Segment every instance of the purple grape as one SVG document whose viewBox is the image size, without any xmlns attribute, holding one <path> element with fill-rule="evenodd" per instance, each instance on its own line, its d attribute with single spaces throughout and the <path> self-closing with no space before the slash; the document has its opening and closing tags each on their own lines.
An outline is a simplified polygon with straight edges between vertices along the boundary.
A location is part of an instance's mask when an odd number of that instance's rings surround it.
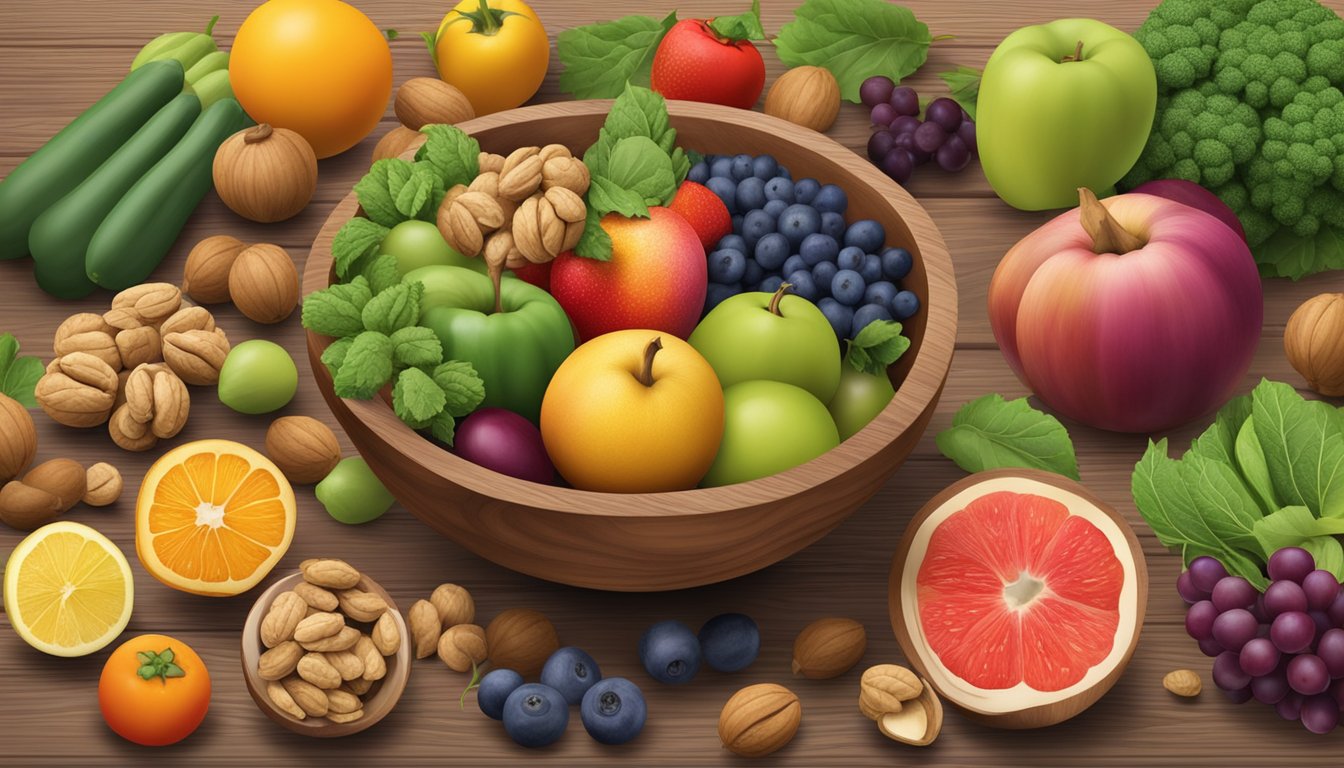
<svg viewBox="0 0 1344 768">
<path fill-rule="evenodd" d="M 949 138 L 947 132 L 938 124 L 930 122 L 924 122 L 914 132 L 913 139 L 916 147 L 926 152 L 933 153 Z"/>
<path fill-rule="evenodd" d="M 872 125 L 884 128 L 888 127 L 898 115 L 895 109 L 888 103 L 884 102 L 878 104 L 872 108 L 870 115 Z"/>
<path fill-rule="evenodd" d="M 1257 701 L 1267 704 L 1275 704 L 1284 698 L 1291 691 L 1284 673 L 1276 671 L 1270 674 L 1254 678 L 1251 683 L 1251 691 Z"/>
<path fill-rule="evenodd" d="M 1324 734 L 1330 732 L 1338 725 L 1340 717 L 1340 707 L 1329 695 L 1316 695 L 1308 698 L 1304 701 L 1300 711 L 1300 718 L 1303 725 L 1307 730 L 1317 734 Z"/>
<path fill-rule="evenodd" d="M 1301 710 L 1305 699 L 1299 694 L 1294 692 L 1290 692 L 1275 705 L 1276 712 L 1285 720 L 1294 721 L 1299 719 Z"/>
<path fill-rule="evenodd" d="M 1279 650 L 1285 653 L 1300 653 L 1308 648 L 1315 636 L 1316 627 L 1310 616 L 1303 612 L 1289 612 L 1278 615 L 1272 622 L 1270 632 L 1270 639 Z"/>
<path fill-rule="evenodd" d="M 1190 637 L 1198 641 L 1207 639 L 1212 637 L 1212 628 L 1215 620 L 1218 616 L 1218 612 L 1210 600 L 1201 600 L 1190 607 L 1185 618 L 1186 630 Z"/>
<path fill-rule="evenodd" d="M 888 100 L 900 115 L 917 116 L 920 110 L 918 94 L 914 89 L 907 86 L 896 87 L 892 92 Z"/>
<path fill-rule="evenodd" d="M 1220 580 L 1215 586 L 1211 594 L 1212 603 L 1220 611 L 1226 611 L 1235 608 L 1249 609 L 1254 603 L 1259 593 L 1246 579 L 1238 576 L 1229 576 Z"/>
<path fill-rule="evenodd" d="M 944 170 L 951 173 L 959 172 L 969 164 L 970 154 L 965 145 L 954 134 L 937 150 L 936 159 L 939 166 Z"/>
<path fill-rule="evenodd" d="M 1227 691 L 1234 691 L 1247 687 L 1251 681 L 1251 676 L 1245 673 L 1240 666 L 1238 654 L 1232 651 L 1226 651 L 1217 656 L 1214 661 L 1212 671 L 1213 680 L 1220 689 Z"/>
<path fill-rule="evenodd" d="M 1210 599 L 1210 593 L 1204 592 L 1195 588 L 1191 579 L 1189 571 L 1183 571 L 1178 577 L 1176 584 L 1178 594 L 1189 606 L 1202 600 L 1206 600 Z"/>
<path fill-rule="evenodd" d="M 867 148 L 869 159 L 876 164 L 891 150 L 895 142 L 895 135 L 886 129 L 880 129 L 872 133 L 868 141 Z"/>
<path fill-rule="evenodd" d="M 1290 687 L 1295 691 L 1307 696 L 1325 692 L 1330 684 L 1330 675 L 1324 662 L 1318 655 L 1307 653 L 1296 655 L 1288 664 L 1286 672 Z"/>
<path fill-rule="evenodd" d="M 1333 626 L 1344 626 L 1344 592 L 1341 592 L 1335 599 L 1327 610 L 1327 614 Z"/>
<path fill-rule="evenodd" d="M 1324 662 L 1331 677 L 1337 679 L 1344 678 L 1344 629 L 1338 628 L 1331 628 L 1322 634 L 1316 646 L 1316 653 Z"/>
<path fill-rule="evenodd" d="M 1264 597 L 1263 593 L 1259 593 L 1250 610 L 1253 616 L 1264 625 L 1267 625 L 1270 619 L 1267 614 L 1264 603 Z"/>
<path fill-rule="evenodd" d="M 1246 609 L 1238 608 L 1220 613 L 1212 624 L 1212 635 L 1227 651 L 1232 652 L 1240 651 L 1247 642 L 1256 636 L 1260 624 Z"/>
<path fill-rule="evenodd" d="M 971 152 L 972 155 L 978 155 L 978 148 L 976 140 L 976 128 L 975 123 L 969 120 L 964 120 L 958 128 L 956 134 L 963 142 Z"/>
<path fill-rule="evenodd" d="M 1265 606 L 1268 617 L 1272 619 L 1283 613 L 1290 612 L 1305 612 L 1308 608 L 1306 595 L 1301 586 L 1294 581 L 1274 581 L 1265 591 Z"/>
<path fill-rule="evenodd" d="M 1269 639 L 1256 637 L 1246 642 L 1242 647 L 1239 654 L 1239 661 L 1241 670 L 1252 677 L 1258 677 L 1270 674 L 1278 666 L 1281 654 Z"/>
<path fill-rule="evenodd" d="M 912 133 L 918 128 L 921 123 L 916 116 L 902 115 L 893 120 L 890 127 L 891 131 L 895 134 L 908 133 Z"/>
<path fill-rule="evenodd" d="M 1188 567 L 1194 586 L 1199 590 L 1210 593 L 1219 580 L 1229 575 L 1223 566 L 1217 559 L 1207 556 L 1200 556 L 1192 560 Z"/>
<path fill-rule="evenodd" d="M 1312 619 L 1315 625 L 1315 637 L 1314 642 L 1319 641 L 1320 637 L 1327 631 L 1333 627 L 1326 612 L 1313 610 L 1307 613 Z"/>
<path fill-rule="evenodd" d="M 925 112 L 925 120 L 937 124 L 942 127 L 945 132 L 950 133 L 955 132 L 959 127 L 962 121 L 963 112 L 959 104 L 950 98 L 942 97 L 935 100 L 928 105 Z"/>
<path fill-rule="evenodd" d="M 900 185 L 908 182 L 914 167 L 913 159 L 908 151 L 898 147 L 892 149 L 885 155 L 880 164 L 881 170 Z"/>
<path fill-rule="evenodd" d="M 864 80 L 859 89 L 860 99 L 862 103 L 870 108 L 889 100 L 895 85 L 890 78 L 880 75 L 875 75 Z"/>
<path fill-rule="evenodd" d="M 1328 692 L 1337 702 L 1341 702 L 1340 706 L 1344 709 L 1344 678 L 1333 681 Z"/>
<path fill-rule="evenodd" d="M 1287 547 L 1278 550 L 1269 557 L 1267 565 L 1267 571 L 1270 578 L 1275 581 L 1283 580 L 1296 582 L 1300 584 L 1306 575 L 1316 568 L 1314 559 L 1310 553 L 1299 547 Z"/>
<path fill-rule="evenodd" d="M 1302 588 L 1306 596 L 1309 609 L 1325 611 L 1329 609 L 1340 593 L 1340 584 L 1332 573 L 1325 570 L 1317 569 L 1307 574 L 1302 581 Z"/>
<path fill-rule="evenodd" d="M 1217 641 L 1211 637 L 1207 639 L 1197 641 L 1199 649 L 1203 654 L 1209 657 L 1216 657 L 1225 651 Z"/>
<path fill-rule="evenodd" d="M 1250 687 L 1248 686 L 1243 688 L 1234 690 L 1222 690 L 1223 695 L 1233 704 L 1242 704 L 1252 699 L 1252 693 Z"/>
</svg>

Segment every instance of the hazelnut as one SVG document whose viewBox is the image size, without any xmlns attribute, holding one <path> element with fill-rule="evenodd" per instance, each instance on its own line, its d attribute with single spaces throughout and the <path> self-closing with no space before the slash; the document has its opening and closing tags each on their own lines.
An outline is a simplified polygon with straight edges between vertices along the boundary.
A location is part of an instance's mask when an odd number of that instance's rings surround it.
<svg viewBox="0 0 1344 768">
<path fill-rule="evenodd" d="M 214 304 L 228 302 L 230 298 L 228 281 L 230 269 L 238 256 L 246 246 L 242 241 L 227 235 L 216 235 L 200 241 L 189 253 L 183 274 L 182 289 L 187 295 L 200 304 Z"/>
<path fill-rule="evenodd" d="M 86 490 L 82 500 L 86 505 L 98 507 L 111 505 L 119 499 L 123 489 L 123 482 L 120 472 L 116 467 L 104 462 L 92 464 L 86 471 Z"/>
<path fill-rule="evenodd" d="M 299 281 L 297 271 L 289 254 L 281 247 L 269 244 L 257 244 L 245 248 L 238 256 L 230 270 L 228 279 L 229 291 L 234 303 L 245 316 L 258 323 L 273 324 L 283 321 L 293 312 L 299 302 Z"/>
<path fill-rule="evenodd" d="M 340 445 L 333 431 L 325 424 L 313 418 L 305 416 L 290 416 L 276 419 L 267 430 L 265 441 L 266 454 L 292 483 L 306 484 L 319 482 L 339 463 L 341 456 Z"/>
<path fill-rule="evenodd" d="M 534 610 L 517 608 L 504 611 L 497 615 L 486 628 L 486 644 L 490 652 L 490 660 L 494 666 L 512 669 L 525 677 L 533 676 L 539 673 L 546 660 L 560 647 L 555 626 L 542 614 Z"/>
</svg>

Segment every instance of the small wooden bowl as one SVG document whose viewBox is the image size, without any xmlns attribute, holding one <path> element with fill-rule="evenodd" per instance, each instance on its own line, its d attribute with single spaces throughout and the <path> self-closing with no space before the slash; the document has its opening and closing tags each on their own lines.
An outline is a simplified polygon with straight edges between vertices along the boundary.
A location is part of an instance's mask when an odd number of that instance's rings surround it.
<svg viewBox="0 0 1344 768">
<path fill-rule="evenodd" d="M 815 460 L 773 476 L 731 486 L 662 493 L 612 494 L 535 484 L 493 472 L 443 450 L 402 423 L 384 400 L 347 400 L 334 395 L 331 376 L 319 357 L 333 339 L 308 332 L 309 361 L 322 395 L 364 459 L 392 493 L 411 512 L 449 538 L 486 559 L 527 574 L 572 585 L 619 591 L 670 590 L 718 582 L 769 566 L 820 539 L 871 497 L 914 449 L 932 415 L 950 367 L 956 333 L 957 300 L 952 261 L 937 228 L 914 198 L 863 158 L 821 134 L 758 112 L 690 102 L 667 102 L 678 145 L 704 152 L 773 154 L 797 179 L 811 177 L 843 187 L 849 199 L 847 219 L 873 218 L 885 225 L 888 244 L 906 247 L 915 257 L 914 269 L 902 284 L 920 297 L 922 310 L 903 326 L 913 345 L 888 372 L 898 394 L 865 429 Z M 459 124 L 487 151 L 506 154 L 521 146 L 561 142 L 580 155 L 596 138 L 612 104 L 606 100 L 550 103 L 497 113 Z M 304 294 L 327 287 L 333 281 L 332 239 L 360 207 L 353 193 L 338 204 L 314 242 L 304 272 Z"/>
<path fill-rule="evenodd" d="M 247 689 L 259 708 L 274 721 L 294 732 L 313 737 L 332 738 L 358 733 L 378 723 L 394 708 L 406 688 L 412 664 L 409 634 L 404 619 L 389 593 L 366 575 L 362 575 L 357 589 L 377 594 L 385 600 L 402 639 L 396 654 L 385 658 L 387 673 L 363 697 L 365 715 L 358 720 L 348 723 L 334 723 L 324 718 L 297 719 L 275 707 L 266 692 L 267 682 L 258 675 L 259 656 L 265 651 L 260 639 L 260 625 L 271 605 L 281 594 L 292 589 L 304 580 L 302 574 L 297 572 L 275 582 L 260 596 L 247 616 L 242 636 L 242 667 Z"/>
</svg>

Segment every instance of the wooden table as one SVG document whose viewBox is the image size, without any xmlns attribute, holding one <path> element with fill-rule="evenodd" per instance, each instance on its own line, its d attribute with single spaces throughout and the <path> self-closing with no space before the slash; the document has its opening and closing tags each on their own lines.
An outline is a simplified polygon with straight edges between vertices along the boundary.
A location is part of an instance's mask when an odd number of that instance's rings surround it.
<svg viewBox="0 0 1344 768">
<path fill-rule="evenodd" d="M 949 711 L 942 738 L 923 752 L 885 740 L 856 709 L 859 672 L 869 664 L 902 661 L 888 618 L 886 587 L 892 552 L 913 511 L 964 473 L 938 453 L 932 439 L 962 403 L 987 393 L 1026 394 L 995 348 L 985 309 L 988 281 L 1002 253 L 1051 214 L 1015 212 L 995 198 L 975 165 L 955 177 L 922 167 L 909 187 L 940 227 L 955 260 L 961 299 L 958 350 L 938 413 L 914 455 L 873 500 L 819 544 L 774 567 L 721 585 L 667 594 L 606 594 L 539 582 L 482 561 L 434 534 L 399 506 L 366 527 L 347 527 L 329 518 L 307 488 L 299 489 L 299 532 L 275 575 L 291 571 L 304 557 L 345 557 L 380 581 L 405 607 L 443 581 L 461 582 L 474 593 L 482 623 L 506 607 L 530 606 L 552 617 L 564 643 L 587 648 L 610 674 L 634 678 L 647 693 L 651 719 L 643 736 L 628 747 L 604 748 L 586 737 L 576 716 L 564 741 L 535 754 L 517 747 L 469 701 L 463 711 L 457 701 L 468 680 L 432 659 L 417 663 L 401 705 L 383 723 L 359 736 L 329 743 L 278 729 L 259 712 L 245 691 L 239 666 L 239 631 L 255 594 L 212 600 L 170 590 L 135 565 L 136 608 L 127 634 L 170 633 L 197 647 L 212 672 L 211 712 L 198 732 L 180 744 L 151 754 L 110 733 L 98 713 L 95 685 L 108 651 L 73 660 L 44 656 L 0 630 L 0 765 L 123 765 L 151 758 L 192 765 L 454 764 L 739 764 L 718 742 L 715 723 L 722 704 L 738 686 L 778 681 L 798 692 L 805 715 L 798 737 L 771 761 L 796 766 L 922 763 L 942 765 L 1311 765 L 1344 755 L 1338 736 L 1314 737 L 1259 705 L 1233 706 L 1212 690 L 1208 662 L 1183 632 L 1183 606 L 1173 590 L 1180 560 L 1162 548 L 1135 512 L 1128 478 L 1146 438 L 1105 434 L 1070 423 L 1085 484 L 1128 516 L 1144 546 L 1152 579 L 1146 630 L 1129 670 L 1108 696 L 1075 720 L 1043 731 L 1013 732 L 982 728 Z M 8 0 L 0 4 L 0 175 L 9 170 L 120 79 L 139 45 L 162 31 L 198 29 L 213 12 L 222 15 L 215 37 L 226 46 L 254 2 L 244 0 L 186 3 L 170 0 Z M 942 90 L 935 73 L 960 65 L 981 67 L 998 41 L 1017 26 L 1069 16 L 1093 16 L 1132 31 L 1152 6 L 1148 0 L 1035 0 L 1029 4 L 979 0 L 906 0 L 933 32 L 956 37 L 937 44 L 912 84 L 927 94 Z M 763 628 L 763 655 L 749 671 L 731 676 L 706 671 L 687 688 L 661 688 L 640 670 L 635 646 L 646 625 L 672 617 L 693 625 L 729 609 L 751 613 Z M 390 111 L 377 132 L 346 154 L 321 162 L 318 193 L 309 208 L 290 223 L 253 225 L 231 214 L 211 193 L 154 279 L 179 282 L 188 248 L 206 235 L 229 233 L 249 242 L 278 242 L 299 262 L 330 209 L 364 172 L 375 140 L 395 124 Z M 134 491 L 155 455 L 120 452 L 103 431 L 60 428 L 39 412 L 39 456 L 112 461 L 124 472 L 128 491 L 114 508 L 73 510 L 69 518 L 96 526 L 134 558 Z M 27 353 L 49 358 L 55 325 L 73 311 L 103 311 L 108 295 L 60 304 L 35 288 L 26 262 L 0 262 L 0 330 L 15 333 Z M 789 676 L 792 638 L 810 620 L 829 615 L 853 617 L 865 623 L 871 640 L 862 665 L 836 681 L 807 681 Z M 1284 358 L 1280 340 L 1287 317 L 1302 299 L 1341 284 L 1338 274 L 1267 284 L 1263 339 L 1243 390 L 1263 376 L 1301 383 Z M 357 4 L 378 24 L 404 33 L 393 45 L 397 81 L 434 72 L 416 31 L 434 28 L 449 3 L 361 0 Z M 231 339 L 269 338 L 287 346 L 302 370 L 300 393 L 283 414 L 309 414 L 336 426 L 310 379 L 298 313 L 280 326 L 256 326 L 228 306 L 216 311 Z M 216 402 L 210 388 L 194 388 L 190 424 L 170 445 L 207 437 L 229 437 L 260 447 L 271 417 L 240 417 Z M 551 32 L 614 14 L 614 4 L 592 0 L 540 0 L 534 4 Z M 677 6 L 683 18 L 737 11 L 742 1 L 666 0 L 624 5 L 660 15 Z M 1200 670 L 1210 690 L 1194 701 L 1177 700 L 1160 687 L 1162 675 L 1181 666 Z M 846 103 L 830 136 L 862 153 L 868 133 L 867 109 Z M 762 16 L 771 33 L 790 18 L 793 2 L 766 0 Z M 555 61 L 538 100 L 558 100 Z M 771 81 L 783 70 L 768 44 L 763 46 Z M 0 552 L 6 556 L 21 536 L 3 527 Z M 1171 433 L 1178 449 L 1199 431 L 1199 425 Z"/>
</svg>

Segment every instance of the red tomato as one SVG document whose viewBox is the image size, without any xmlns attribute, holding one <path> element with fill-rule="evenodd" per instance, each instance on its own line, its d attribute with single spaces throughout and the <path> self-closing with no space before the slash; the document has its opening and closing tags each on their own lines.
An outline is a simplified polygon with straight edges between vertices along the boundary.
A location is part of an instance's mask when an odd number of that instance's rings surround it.
<svg viewBox="0 0 1344 768">
<path fill-rule="evenodd" d="M 207 713 L 211 690 L 210 677 L 203 662 L 194 650 L 181 641 L 165 635 L 150 634 L 138 636 L 124 643 L 113 652 L 104 666 L 99 683 L 99 703 L 104 719 L 113 730 L 127 740 L 146 746 L 162 746 L 178 742 L 196 730 Z"/>
<path fill-rule="evenodd" d="M 678 22 L 666 35 L 656 51 L 651 73 L 651 87 L 667 98 L 698 101 L 750 109 L 757 101 L 763 89 L 765 78 L 765 65 L 759 52 L 750 40 L 729 41 L 717 36 L 706 20 L 690 19 Z"/>
</svg>

